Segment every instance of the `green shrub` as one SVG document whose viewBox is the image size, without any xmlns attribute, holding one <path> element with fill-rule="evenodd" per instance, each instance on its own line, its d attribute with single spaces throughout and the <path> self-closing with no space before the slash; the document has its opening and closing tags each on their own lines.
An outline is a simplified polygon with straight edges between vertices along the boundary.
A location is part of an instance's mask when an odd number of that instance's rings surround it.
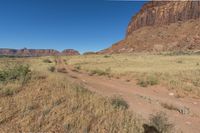
<svg viewBox="0 0 200 133">
<path fill-rule="evenodd" d="M 11 66 L 10 68 L 5 68 L 5 69 L 0 71 L 0 82 L 4 82 L 15 81 L 17 80 L 23 82 L 21 83 L 25 83 L 30 77 L 30 72 L 31 72 L 28 65 L 13 65 L 15 66 Z"/>
<path fill-rule="evenodd" d="M 44 59 L 43 62 L 46 63 L 51 63 L 53 62 L 49 59 Z"/>
<path fill-rule="evenodd" d="M 51 72 L 55 72 L 55 68 L 56 67 L 52 66 L 47 69 Z"/>
<path fill-rule="evenodd" d="M 110 58 L 112 56 L 110 55 L 104 55 L 104 58 Z"/>
<path fill-rule="evenodd" d="M 6 96 L 11 96 L 15 93 L 14 89 L 9 88 L 5 88 L 1 90 L 0 93 L 1 95 Z"/>
<path fill-rule="evenodd" d="M 173 127 L 173 124 L 169 123 L 168 119 L 165 113 L 161 112 L 160 112 L 156 113 L 157 114 L 151 116 L 150 118 L 150 122 L 149 125 L 155 127 L 159 132 L 160 133 L 171 133 L 173 129 L 174 125 Z"/>
<path fill-rule="evenodd" d="M 177 63 L 182 64 L 184 62 L 182 60 L 178 60 Z"/>
<path fill-rule="evenodd" d="M 90 74 L 91 76 L 97 74 L 95 75 L 101 76 L 105 75 L 103 76 L 109 76 L 110 74 L 111 68 L 107 68 L 106 70 L 95 69 L 95 70 L 90 71 Z"/>
<path fill-rule="evenodd" d="M 138 83 L 136 83 L 142 87 L 148 87 L 150 84 L 150 86 L 157 85 L 159 82 L 157 78 L 155 77 L 157 76 L 148 76 L 140 79 L 138 79 Z"/>
<path fill-rule="evenodd" d="M 76 65 L 75 65 L 73 70 L 72 68 L 72 71 L 77 72 L 79 72 L 81 70 L 81 66 L 80 65 Z"/>
<path fill-rule="evenodd" d="M 115 97 L 111 99 L 111 103 L 115 109 L 116 108 L 128 109 L 129 105 L 128 104 L 123 98 L 119 97 Z"/>
</svg>

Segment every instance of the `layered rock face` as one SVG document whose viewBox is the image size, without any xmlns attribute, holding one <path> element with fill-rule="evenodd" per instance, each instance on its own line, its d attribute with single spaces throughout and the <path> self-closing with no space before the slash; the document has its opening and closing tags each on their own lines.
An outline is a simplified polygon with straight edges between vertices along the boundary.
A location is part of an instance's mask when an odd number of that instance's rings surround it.
<svg viewBox="0 0 200 133">
<path fill-rule="evenodd" d="M 79 54 L 79 52 L 71 49 L 67 50 L 67 49 L 60 53 L 59 51 L 52 49 L 29 49 L 23 48 L 25 49 L 0 49 L 0 55 L 5 55 L 20 56 L 47 56 L 62 55 L 75 55 Z"/>
<path fill-rule="evenodd" d="M 72 49 L 67 49 L 63 50 L 61 54 L 63 55 L 70 56 L 75 55 L 79 55 L 81 54 L 77 51 Z"/>
<path fill-rule="evenodd" d="M 137 15 L 133 17 L 128 27 L 127 34 L 127 36 L 130 35 L 136 30 L 142 27 L 147 26 L 158 25 L 156 26 L 173 23 L 181 21 L 187 21 L 187 20 L 200 18 L 200 1 L 174 1 L 176 2 L 170 1 L 153 1 L 144 5 L 142 9 Z"/>
<path fill-rule="evenodd" d="M 104 53 L 110 53 L 131 52 L 150 51 L 154 51 L 189 50 L 200 50 L 200 1 L 151 1 L 144 5 L 139 13 L 134 16 L 128 26 L 128 27 L 125 39 L 113 45 L 112 47 L 100 52 Z"/>
</svg>

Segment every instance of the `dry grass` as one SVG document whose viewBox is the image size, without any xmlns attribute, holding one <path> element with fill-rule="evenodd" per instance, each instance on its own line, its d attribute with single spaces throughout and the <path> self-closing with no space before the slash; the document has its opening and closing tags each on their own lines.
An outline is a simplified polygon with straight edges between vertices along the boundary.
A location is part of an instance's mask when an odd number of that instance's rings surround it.
<svg viewBox="0 0 200 133">
<path fill-rule="evenodd" d="M 127 54 L 109 55 L 109 57 L 102 55 L 88 55 L 82 56 L 66 57 L 62 57 L 68 60 L 68 65 L 80 66 L 82 70 L 90 72 L 96 70 L 104 72 L 110 67 L 113 71 L 109 71 L 109 75 L 113 75 L 118 77 L 123 76 L 128 76 L 134 79 L 146 79 L 150 76 L 160 80 L 156 84 L 158 83 L 172 89 L 176 90 L 178 94 L 185 96 L 190 95 L 194 97 L 200 97 L 200 65 L 199 67 L 200 60 L 199 55 L 187 54 L 183 55 L 169 54 L 162 54 L 158 55 L 148 54 L 143 53 L 141 54 Z"/>
<path fill-rule="evenodd" d="M 42 58 L 33 58 L 31 59 L 18 59 L 22 60 L 30 65 L 32 73 L 33 73 L 29 82 L 23 86 L 19 85 L 17 82 L 15 83 L 8 82 L 6 86 L 0 85 L 1 89 L 11 88 L 17 90 L 16 93 L 10 93 L 10 90 L 4 94 L 7 95 L 0 95 L 0 132 L 4 133 L 5 132 L 66 132 L 70 133 L 79 132 L 100 132 L 98 133 L 107 132 L 113 133 L 116 132 L 136 132 L 138 133 L 143 132 L 142 123 L 138 116 L 128 110 L 124 108 L 115 108 L 112 104 L 112 100 L 100 96 L 96 94 L 89 91 L 81 86 L 69 83 L 63 74 L 50 72 L 48 69 L 52 64 L 44 63 Z M 1 62 L 4 60 L 2 58 Z"/>
</svg>

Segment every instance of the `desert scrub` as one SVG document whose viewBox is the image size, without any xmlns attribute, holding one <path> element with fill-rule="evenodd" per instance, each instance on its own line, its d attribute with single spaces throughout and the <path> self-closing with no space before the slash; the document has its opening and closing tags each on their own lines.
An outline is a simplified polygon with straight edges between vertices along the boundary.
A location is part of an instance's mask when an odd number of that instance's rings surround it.
<svg viewBox="0 0 200 133">
<path fill-rule="evenodd" d="M 110 58 L 112 56 L 110 55 L 104 55 L 104 58 Z"/>
<path fill-rule="evenodd" d="M 145 76 L 143 77 L 138 79 L 138 83 L 136 83 L 142 87 L 146 87 L 156 85 L 159 83 L 158 78 L 154 75 L 147 75 L 149 76 Z"/>
<path fill-rule="evenodd" d="M 43 62 L 46 63 L 51 63 L 53 62 L 49 59 L 44 59 Z"/>
<path fill-rule="evenodd" d="M 66 69 L 67 68 L 57 68 L 57 72 L 62 73 L 68 73 Z"/>
<path fill-rule="evenodd" d="M 4 68 L 4 69 L 0 71 L 0 82 L 3 83 L 14 81 L 19 81 L 23 84 L 27 82 L 30 78 L 31 71 L 28 65 L 12 65 L 14 66 L 10 66 L 9 68 Z"/>
<path fill-rule="evenodd" d="M 10 88 L 2 88 L 4 89 L 0 89 L 0 95 L 5 96 L 10 96 L 14 95 L 15 91 L 14 89 Z"/>
<path fill-rule="evenodd" d="M 51 72 L 55 72 L 55 68 L 56 67 L 52 66 L 47 69 Z"/>
<path fill-rule="evenodd" d="M 128 109 L 129 105 L 128 104 L 123 98 L 115 96 L 115 97 L 112 98 L 111 101 L 112 106 L 115 108 Z"/>
<path fill-rule="evenodd" d="M 81 70 L 81 66 L 80 65 L 76 65 L 74 68 L 77 70 Z"/>
<path fill-rule="evenodd" d="M 71 70 L 75 72 L 80 72 L 81 68 L 81 66 L 79 65 L 75 65 L 73 69 Z"/>
<path fill-rule="evenodd" d="M 90 76 L 94 75 L 103 76 L 110 76 L 111 68 L 108 68 L 104 70 L 99 69 L 91 70 L 89 74 Z"/>
<path fill-rule="evenodd" d="M 13 95 L 13 97 L 2 97 L 1 101 L 1 106 L 3 109 L 3 113 L 0 113 L 0 117 L 2 122 L 0 127 L 6 132 L 19 132 L 18 125 L 12 123 L 13 118 L 17 123 L 26 127 L 27 131 L 44 131 L 48 130 L 60 132 L 69 132 L 73 133 L 80 132 L 87 132 L 91 133 L 96 132 L 102 132 L 106 131 L 110 133 L 115 132 L 143 133 L 142 120 L 133 112 L 129 110 L 120 108 L 114 108 L 109 98 L 104 97 L 88 90 L 80 85 L 72 84 L 67 80 L 66 75 L 55 73 L 47 73 L 48 77 L 41 81 L 36 78 L 31 78 L 31 82 L 25 86 L 24 85 L 24 90 L 21 96 Z M 7 125 L 10 124 L 13 128 L 10 129 Z M 15 100 L 7 100 L 13 98 L 14 96 Z M 42 118 L 39 121 L 38 118 Z M 59 125 L 59 128 L 56 126 Z"/>
<path fill-rule="evenodd" d="M 162 112 L 159 112 L 154 115 L 151 115 L 149 125 L 150 126 L 154 127 L 159 133 L 171 133 L 173 131 L 174 125 L 168 121 L 168 118 L 166 114 Z"/>
</svg>

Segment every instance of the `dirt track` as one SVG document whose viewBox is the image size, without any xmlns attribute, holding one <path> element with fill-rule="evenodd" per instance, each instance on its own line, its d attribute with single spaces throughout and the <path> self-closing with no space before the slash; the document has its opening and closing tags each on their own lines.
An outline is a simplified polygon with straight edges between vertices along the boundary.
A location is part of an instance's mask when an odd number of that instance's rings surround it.
<svg viewBox="0 0 200 133">
<path fill-rule="evenodd" d="M 175 92 L 169 90 L 162 86 L 155 86 L 143 88 L 137 85 L 135 80 L 128 82 L 127 83 L 126 79 L 120 79 L 110 78 L 103 76 L 89 76 L 89 74 L 85 72 L 79 72 L 73 71 L 72 67 L 64 65 L 63 61 L 59 60 L 59 63 L 58 67 L 65 67 L 68 71 L 67 75 L 70 81 L 78 83 L 83 85 L 88 88 L 88 89 L 104 96 L 108 96 L 119 95 L 127 101 L 130 107 L 130 109 L 139 114 L 144 118 L 148 119 L 150 115 L 161 111 L 165 112 L 168 116 L 170 121 L 174 123 L 175 125 L 176 132 L 191 133 L 200 133 L 200 99 L 195 99 L 186 97 L 180 98 L 175 97 Z M 172 110 L 164 108 L 162 104 L 172 105 L 179 110 Z"/>
</svg>

